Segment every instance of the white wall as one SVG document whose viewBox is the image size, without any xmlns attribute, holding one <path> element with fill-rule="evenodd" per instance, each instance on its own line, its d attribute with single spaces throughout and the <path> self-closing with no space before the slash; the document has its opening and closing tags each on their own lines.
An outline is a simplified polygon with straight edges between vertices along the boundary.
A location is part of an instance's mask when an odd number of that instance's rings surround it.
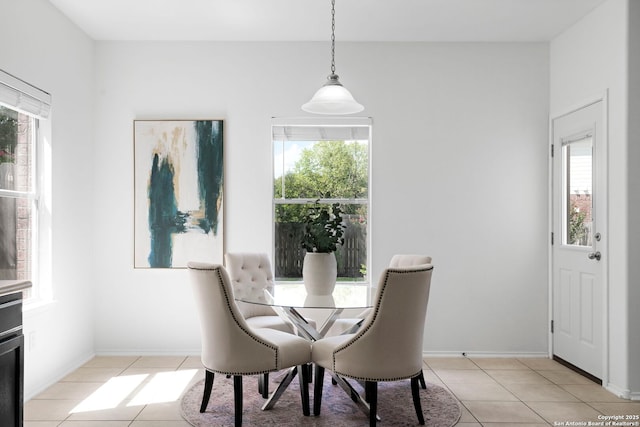
<svg viewBox="0 0 640 427">
<path fill-rule="evenodd" d="M 36 332 L 36 348 L 26 348 L 26 392 L 27 398 L 95 352 L 148 354 L 197 352 L 200 346 L 194 309 L 185 270 L 133 270 L 133 119 L 153 118 L 224 118 L 226 139 L 225 233 L 227 250 L 269 250 L 271 243 L 270 117 L 302 115 L 299 108 L 323 82 L 329 70 L 329 43 L 93 43 L 43 0 L 1 1 L 0 37 L 14 43 L 1 45 L 0 67 L 53 93 L 52 235 L 53 261 L 51 280 L 56 303 L 25 315 L 26 335 Z M 548 48 L 546 44 L 506 44 L 338 43 L 337 64 L 341 80 L 356 96 L 374 121 L 373 162 L 373 277 L 377 277 L 395 252 L 422 252 L 434 256 L 435 268 L 424 349 L 429 352 L 547 354 L 547 186 Z M 23 31 L 27 21 L 41 30 Z"/>
<path fill-rule="evenodd" d="M 48 252 L 53 251 L 53 259 L 45 253 L 41 260 L 43 268 L 42 286 L 50 291 L 55 301 L 36 310 L 26 309 L 24 316 L 24 330 L 26 337 L 25 374 L 25 395 L 27 399 L 93 354 L 94 336 L 92 309 L 94 224 L 92 216 L 93 193 L 93 110 L 93 56 L 93 42 L 45 0 L 0 0 L 0 68 L 52 94 L 52 108 L 51 125 L 45 123 L 44 128 L 47 139 L 47 151 L 52 154 L 46 197 L 40 211 L 47 223 L 41 231 Z"/>
<path fill-rule="evenodd" d="M 547 44 L 499 44 L 337 43 L 337 71 L 342 81 L 366 107 L 364 114 L 373 117 L 373 277 L 377 277 L 394 253 L 418 252 L 433 255 L 435 267 L 425 343 L 427 352 L 547 354 L 547 199 L 548 55 Z M 329 43 L 167 43 L 97 42 L 96 47 L 94 160 L 95 285 L 96 351 L 100 353 L 180 353 L 199 350 L 198 326 L 185 270 L 133 270 L 133 157 L 132 125 L 133 119 L 218 118 L 225 119 L 225 235 L 227 251 L 270 251 L 271 239 L 270 117 L 303 116 L 299 108 L 323 82 L 329 70 Z"/>
<path fill-rule="evenodd" d="M 629 27 L 628 0 L 610 0 L 552 41 L 550 48 L 551 91 L 550 102 L 552 115 L 563 113 L 607 91 L 609 98 L 608 144 L 609 202 L 609 246 L 608 250 L 609 270 L 609 345 L 608 388 L 618 394 L 627 396 L 640 392 L 637 364 L 638 357 L 637 338 L 640 326 L 637 310 L 638 296 L 630 299 L 630 292 L 640 279 L 635 260 L 631 257 L 630 246 L 637 246 L 637 240 L 630 240 L 629 228 L 634 222 L 639 203 L 636 197 L 633 205 L 629 199 L 631 178 L 638 175 L 638 153 L 634 156 L 635 163 L 630 156 L 630 141 L 628 133 L 628 58 L 629 52 L 628 35 Z M 630 337 L 635 337 L 635 350 L 630 349 Z M 629 366 L 636 366 L 633 375 Z"/>
<path fill-rule="evenodd" d="M 636 119 L 640 116 L 640 1 L 629 1 L 629 8 L 629 104 L 629 117 L 636 118 L 629 121 L 628 157 L 627 164 L 629 168 L 629 183 L 635 183 L 629 186 L 629 213 L 628 228 L 629 240 L 628 244 L 630 260 L 640 260 L 640 248 L 637 243 L 640 239 L 640 223 L 637 219 L 637 213 L 640 209 L 640 192 L 638 188 L 640 181 L 640 120 Z M 636 285 L 629 285 L 629 298 L 627 304 L 627 309 L 629 314 L 628 323 L 630 332 L 629 337 L 629 361 L 636 361 L 629 364 L 630 389 L 635 400 L 640 400 L 640 337 L 640 311 L 638 307 L 640 303 L 640 286 L 636 286 L 640 279 L 640 263 L 631 261 L 629 277 L 633 278 L 628 282 Z"/>
</svg>

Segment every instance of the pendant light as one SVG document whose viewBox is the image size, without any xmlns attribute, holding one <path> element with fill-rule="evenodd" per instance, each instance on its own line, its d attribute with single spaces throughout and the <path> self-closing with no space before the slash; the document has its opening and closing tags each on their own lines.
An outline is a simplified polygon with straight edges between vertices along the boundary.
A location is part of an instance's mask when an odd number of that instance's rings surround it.
<svg viewBox="0 0 640 427">
<path fill-rule="evenodd" d="M 327 78 L 328 81 L 315 93 L 311 100 L 302 106 L 302 110 L 310 113 L 319 114 L 336 114 L 336 115 L 357 113 L 361 111 L 365 108 L 356 101 L 351 94 L 339 81 L 338 75 L 335 74 L 335 0 L 331 0 L 332 25 L 331 44 L 331 73 Z"/>
</svg>

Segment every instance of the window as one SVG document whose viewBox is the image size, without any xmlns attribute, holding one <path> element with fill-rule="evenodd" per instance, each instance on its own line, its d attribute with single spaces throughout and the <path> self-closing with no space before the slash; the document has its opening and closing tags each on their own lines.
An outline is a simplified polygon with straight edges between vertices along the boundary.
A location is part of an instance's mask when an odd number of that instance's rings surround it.
<svg viewBox="0 0 640 427">
<path fill-rule="evenodd" d="M 28 280 L 35 282 L 38 248 L 37 240 L 38 228 L 39 177 L 38 172 L 38 121 L 48 116 L 50 101 L 49 95 L 0 70 L 0 280 Z M 32 297 L 37 293 L 35 283 L 34 287 L 26 293 L 25 297 Z"/>
<path fill-rule="evenodd" d="M 593 213 L 593 141 L 591 133 L 563 141 L 563 150 L 564 184 L 565 192 L 564 209 L 566 213 L 564 228 L 563 244 L 589 247 L 593 245 L 592 238 Z"/>
<path fill-rule="evenodd" d="M 274 183 L 273 188 L 274 242 L 274 273 L 277 281 L 301 281 L 303 260 L 305 252 L 301 244 L 304 227 L 302 219 L 307 207 L 317 201 L 322 205 L 339 203 L 343 211 L 343 222 L 345 226 L 344 243 L 337 248 L 336 255 L 338 270 L 338 281 L 367 283 L 370 254 L 369 246 L 370 178 L 370 142 L 371 126 L 370 119 L 354 118 L 339 119 L 300 119 L 296 120 L 274 119 L 272 129 Z"/>
</svg>

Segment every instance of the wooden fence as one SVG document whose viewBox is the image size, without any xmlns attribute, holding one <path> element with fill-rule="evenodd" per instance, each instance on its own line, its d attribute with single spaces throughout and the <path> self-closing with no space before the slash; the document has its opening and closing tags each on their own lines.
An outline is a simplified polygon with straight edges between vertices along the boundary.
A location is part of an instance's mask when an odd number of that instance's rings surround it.
<svg viewBox="0 0 640 427">
<path fill-rule="evenodd" d="M 298 223 L 275 223 L 275 250 L 274 259 L 275 277 L 280 278 L 298 278 L 302 277 L 303 260 L 306 252 L 301 246 L 304 229 L 304 224 Z M 363 278 L 362 268 L 366 265 L 366 225 L 356 222 L 346 221 L 346 226 L 344 234 L 344 244 L 338 247 L 336 254 L 338 277 L 355 278 Z"/>
</svg>

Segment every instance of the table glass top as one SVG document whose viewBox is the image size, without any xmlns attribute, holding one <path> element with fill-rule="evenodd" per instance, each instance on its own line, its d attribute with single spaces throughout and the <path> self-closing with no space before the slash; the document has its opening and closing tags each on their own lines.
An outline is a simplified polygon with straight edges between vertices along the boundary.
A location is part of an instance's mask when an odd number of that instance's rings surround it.
<svg viewBox="0 0 640 427">
<path fill-rule="evenodd" d="M 266 293 L 265 299 L 258 300 L 247 297 L 237 298 L 237 300 L 249 303 L 273 306 L 303 308 L 366 308 L 371 307 L 371 289 L 368 285 L 337 284 L 332 295 L 317 296 L 313 295 L 308 295 L 303 284 L 276 284 L 273 294 Z"/>
</svg>

